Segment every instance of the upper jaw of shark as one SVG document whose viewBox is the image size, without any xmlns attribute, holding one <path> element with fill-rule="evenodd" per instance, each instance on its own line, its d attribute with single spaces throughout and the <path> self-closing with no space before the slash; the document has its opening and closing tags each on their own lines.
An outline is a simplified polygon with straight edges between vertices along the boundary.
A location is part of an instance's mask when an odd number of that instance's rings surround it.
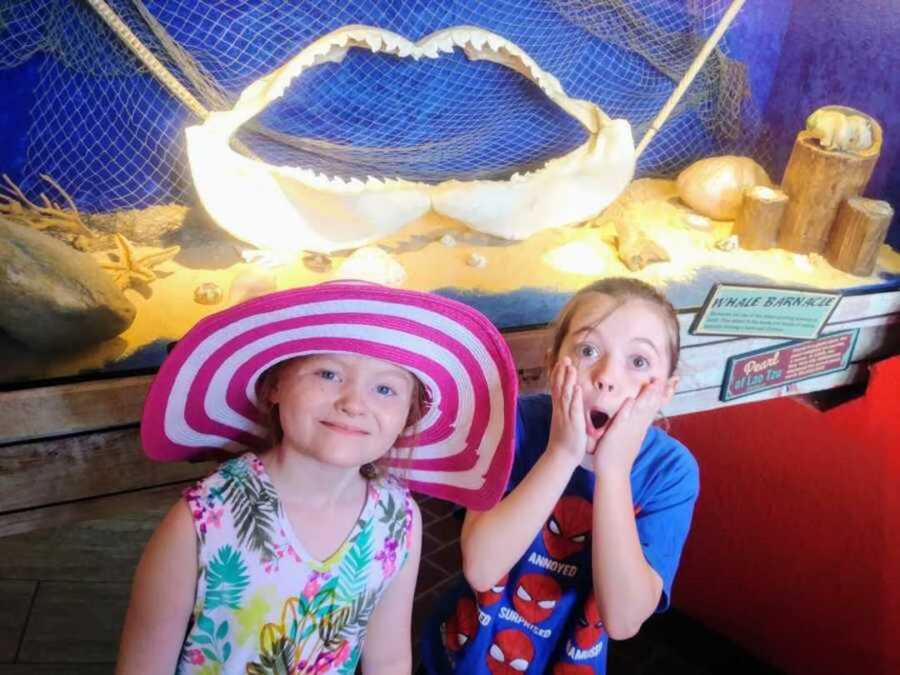
<svg viewBox="0 0 900 675">
<path fill-rule="evenodd" d="M 510 239 L 524 239 L 540 229 L 577 223 L 596 215 L 623 191 L 633 176 L 635 161 L 634 144 L 627 120 L 612 120 L 592 102 L 569 98 L 556 78 L 543 70 L 518 46 L 495 34 L 476 27 L 460 26 L 437 31 L 414 43 L 393 32 L 368 26 L 348 25 L 314 41 L 279 68 L 246 87 L 232 110 L 211 113 L 205 122 L 186 130 L 189 160 L 198 194 L 212 217 L 231 234 L 257 247 L 287 252 L 306 250 L 326 252 L 360 246 L 388 235 L 431 210 L 460 220 L 475 230 Z M 307 70 L 327 62 L 341 62 L 352 47 L 403 58 L 434 59 L 460 48 L 470 60 L 488 60 L 510 68 L 532 81 L 548 97 L 585 127 L 589 139 L 568 154 L 551 160 L 535 171 L 514 174 L 507 180 L 450 180 L 434 185 L 398 179 L 330 177 L 302 167 L 272 165 L 240 155 L 229 147 L 229 138 L 244 124 L 284 94 L 291 82 Z"/>
</svg>

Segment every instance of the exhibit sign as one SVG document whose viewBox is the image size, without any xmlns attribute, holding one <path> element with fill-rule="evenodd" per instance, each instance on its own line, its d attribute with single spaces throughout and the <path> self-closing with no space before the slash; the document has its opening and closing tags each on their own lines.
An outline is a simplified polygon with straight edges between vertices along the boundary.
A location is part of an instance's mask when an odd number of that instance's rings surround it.
<svg viewBox="0 0 900 675">
<path fill-rule="evenodd" d="M 846 369 L 849 365 L 858 336 L 859 330 L 853 329 L 827 335 L 814 340 L 788 342 L 743 354 L 736 355 L 728 359 L 719 399 L 724 402 L 774 388 Z"/>
<path fill-rule="evenodd" d="M 689 329 L 692 335 L 709 335 L 809 339 L 816 338 L 838 304 L 842 294 L 835 292 L 811 291 L 771 286 L 761 286 L 717 284 L 712 289 Z"/>
</svg>

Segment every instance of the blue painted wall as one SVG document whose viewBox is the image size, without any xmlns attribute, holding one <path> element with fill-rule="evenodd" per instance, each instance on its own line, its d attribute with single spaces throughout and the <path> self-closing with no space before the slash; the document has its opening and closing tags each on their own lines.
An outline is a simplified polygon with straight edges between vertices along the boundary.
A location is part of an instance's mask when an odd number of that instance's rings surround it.
<svg viewBox="0 0 900 675">
<path fill-rule="evenodd" d="M 900 64 L 900 2 L 893 0 L 795 0 L 772 89 L 764 115 L 774 135 L 773 179 L 781 176 L 791 150 L 796 133 L 803 125 L 808 114 L 820 106 L 831 104 L 847 105 L 868 113 L 880 121 L 885 134 L 882 154 L 867 191 L 867 196 L 884 199 L 900 211 Z M 900 217 L 895 216 L 889 235 L 889 242 L 896 248 L 900 248 Z M 780 0 L 769 0 L 766 4 L 778 4 Z M 744 8 L 754 3 L 750 0 Z"/>
</svg>

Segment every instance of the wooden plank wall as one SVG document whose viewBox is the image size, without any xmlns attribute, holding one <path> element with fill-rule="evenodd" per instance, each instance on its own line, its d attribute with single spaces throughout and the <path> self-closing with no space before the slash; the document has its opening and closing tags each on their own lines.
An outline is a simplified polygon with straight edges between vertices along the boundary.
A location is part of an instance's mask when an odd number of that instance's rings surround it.
<svg viewBox="0 0 900 675">
<path fill-rule="evenodd" d="M 140 448 L 138 425 L 142 406 L 151 376 L 137 376 L 0 393 L 0 536 L 78 520 L 128 512 L 176 499 L 181 489 L 213 470 L 214 463 L 155 463 L 144 458 Z M 664 412 L 670 416 L 781 396 L 808 393 L 865 381 L 869 362 L 900 352 L 900 291 L 844 297 L 822 333 L 857 328 L 861 331 L 849 369 L 722 404 L 717 398 L 728 357 L 773 345 L 785 340 L 693 336 L 687 333 L 695 314 L 681 313 L 682 343 L 679 392 Z M 547 328 L 504 333 L 519 367 L 521 391 L 537 392 L 544 388 L 543 358 L 550 336 Z"/>
</svg>

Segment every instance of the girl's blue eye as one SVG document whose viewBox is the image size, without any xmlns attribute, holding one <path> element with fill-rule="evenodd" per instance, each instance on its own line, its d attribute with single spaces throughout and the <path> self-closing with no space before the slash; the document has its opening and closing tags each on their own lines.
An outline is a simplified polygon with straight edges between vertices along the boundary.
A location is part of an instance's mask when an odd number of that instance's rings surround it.
<svg viewBox="0 0 900 675">
<path fill-rule="evenodd" d="M 391 387 L 387 385 L 379 385 L 375 388 L 378 394 L 384 396 L 392 396 L 396 394 L 395 390 Z"/>
<path fill-rule="evenodd" d="M 649 366 L 649 361 L 645 357 L 641 356 L 637 356 L 632 359 L 632 365 L 637 368 L 645 368 Z"/>
<path fill-rule="evenodd" d="M 337 373 L 332 370 L 323 369 L 323 370 L 318 371 L 318 375 L 323 379 L 328 380 L 333 380 L 337 379 Z"/>
<path fill-rule="evenodd" d="M 578 347 L 578 356 L 584 358 L 589 358 L 593 357 L 597 355 L 597 349 L 593 345 L 585 344 Z"/>
</svg>

